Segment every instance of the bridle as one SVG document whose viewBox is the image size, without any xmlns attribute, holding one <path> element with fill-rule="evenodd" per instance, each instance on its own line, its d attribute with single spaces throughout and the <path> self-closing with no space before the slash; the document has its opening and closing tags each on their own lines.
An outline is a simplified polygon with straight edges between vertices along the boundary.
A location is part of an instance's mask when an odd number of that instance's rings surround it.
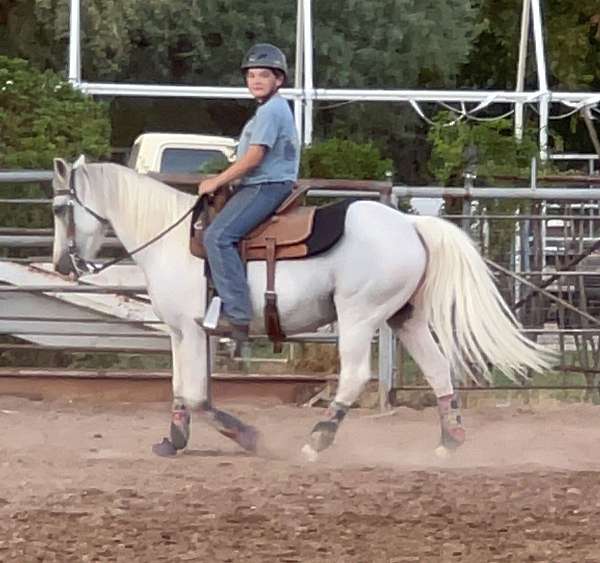
<svg viewBox="0 0 600 563">
<path fill-rule="evenodd" d="M 54 196 L 67 196 L 68 200 L 64 203 L 59 205 L 53 204 L 54 215 L 59 216 L 66 212 L 67 216 L 67 244 L 69 258 L 77 277 L 86 274 L 97 274 L 111 266 L 131 257 L 140 251 L 148 247 L 177 226 L 194 210 L 196 203 L 179 219 L 174 223 L 147 242 L 138 247 L 132 251 L 101 265 L 97 265 L 81 256 L 78 251 L 76 241 L 76 230 L 74 208 L 76 203 L 103 225 L 109 225 L 110 221 L 103 217 L 83 203 L 77 193 L 75 182 L 75 174 L 78 168 L 73 168 L 70 175 L 69 188 L 55 192 Z"/>
<path fill-rule="evenodd" d="M 107 226 L 110 222 L 107 219 L 101 216 L 83 203 L 76 192 L 75 181 L 76 168 L 73 168 L 70 173 L 69 188 L 56 191 L 54 196 L 67 196 L 68 200 L 64 203 L 59 205 L 53 203 L 53 211 L 56 216 L 60 216 L 66 212 L 67 227 L 66 225 L 68 254 L 72 265 L 77 277 L 86 273 L 97 273 L 104 269 L 83 258 L 78 252 L 76 241 L 75 208 L 76 203 L 102 224 Z"/>
</svg>

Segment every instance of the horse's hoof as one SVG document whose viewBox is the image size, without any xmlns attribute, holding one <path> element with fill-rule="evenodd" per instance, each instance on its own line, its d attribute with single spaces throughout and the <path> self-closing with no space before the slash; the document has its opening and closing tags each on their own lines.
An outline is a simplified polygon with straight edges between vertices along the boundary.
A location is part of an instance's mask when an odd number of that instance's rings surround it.
<svg viewBox="0 0 600 563">
<path fill-rule="evenodd" d="M 311 433 L 310 440 L 310 445 L 315 451 L 319 452 L 331 446 L 334 441 L 338 427 L 338 423 L 331 421 L 321 421 L 316 424 Z"/>
<path fill-rule="evenodd" d="M 434 451 L 436 456 L 440 459 L 444 459 L 444 460 L 449 458 L 451 454 L 451 450 L 447 448 L 447 447 L 443 445 L 439 445 Z"/>
<path fill-rule="evenodd" d="M 173 446 L 176 450 L 181 450 L 185 448 L 189 440 L 190 432 L 190 415 L 188 411 L 184 409 L 173 411 L 172 420 L 170 427 L 170 439 Z"/>
<path fill-rule="evenodd" d="M 450 429 L 443 429 L 441 439 L 441 445 L 450 450 L 454 450 L 462 446 L 465 441 L 466 437 L 466 433 L 464 427 L 458 426 Z"/>
<path fill-rule="evenodd" d="M 252 426 L 246 426 L 238 435 L 237 440 L 238 444 L 245 450 L 253 454 L 257 452 L 259 438 L 260 434 L 256 428 Z"/>
<path fill-rule="evenodd" d="M 156 455 L 163 457 L 172 457 L 177 454 L 177 450 L 168 438 L 164 437 L 162 442 L 152 445 L 152 452 Z"/>
<path fill-rule="evenodd" d="M 313 463 L 317 461 L 319 456 L 318 451 L 313 448 L 310 444 L 305 444 L 301 450 L 302 455 L 307 462 Z"/>
</svg>

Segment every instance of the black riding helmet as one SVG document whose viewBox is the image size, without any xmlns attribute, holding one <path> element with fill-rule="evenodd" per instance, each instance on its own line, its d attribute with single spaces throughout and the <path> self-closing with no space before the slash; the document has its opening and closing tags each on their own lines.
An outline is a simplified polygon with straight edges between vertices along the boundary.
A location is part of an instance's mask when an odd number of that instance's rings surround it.
<svg viewBox="0 0 600 563">
<path fill-rule="evenodd" d="M 250 68 L 267 68 L 279 71 L 283 73 L 285 78 L 287 78 L 288 70 L 286 58 L 283 52 L 278 48 L 271 44 L 255 44 L 245 55 L 240 68 L 243 73 Z"/>
</svg>

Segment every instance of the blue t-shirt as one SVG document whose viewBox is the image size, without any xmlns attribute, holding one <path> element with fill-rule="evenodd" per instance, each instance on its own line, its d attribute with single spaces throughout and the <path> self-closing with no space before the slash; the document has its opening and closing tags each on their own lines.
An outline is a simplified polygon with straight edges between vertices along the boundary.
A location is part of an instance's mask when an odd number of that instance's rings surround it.
<svg viewBox="0 0 600 563">
<path fill-rule="evenodd" d="M 248 151 L 250 145 L 262 145 L 266 147 L 265 156 L 259 165 L 241 178 L 241 184 L 249 185 L 267 182 L 297 181 L 300 155 L 299 143 L 292 112 L 286 100 L 276 93 L 265 103 L 259 106 L 254 116 L 247 122 L 242 131 L 237 150 L 238 159 Z"/>
</svg>

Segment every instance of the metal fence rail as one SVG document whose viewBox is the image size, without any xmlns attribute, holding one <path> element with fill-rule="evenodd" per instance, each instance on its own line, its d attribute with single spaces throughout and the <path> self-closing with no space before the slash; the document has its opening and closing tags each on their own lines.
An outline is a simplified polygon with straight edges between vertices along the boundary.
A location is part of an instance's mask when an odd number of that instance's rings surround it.
<svg viewBox="0 0 600 563">
<path fill-rule="evenodd" d="M 551 275 L 557 277 L 547 288 L 552 294 L 584 312 L 600 316 L 600 264 L 592 269 L 583 264 L 565 268 L 574 257 L 580 256 L 598 240 L 600 233 L 600 207 L 594 202 L 600 199 L 600 188 L 560 187 L 495 187 L 477 188 L 468 186 L 456 188 L 394 186 L 391 190 L 391 203 L 397 205 L 402 198 L 453 198 L 462 201 L 461 214 L 443 215 L 467 230 L 477 243 L 483 256 L 496 260 L 523 279 L 542 286 Z M 537 293 L 523 306 L 517 307 L 517 314 L 525 326 L 524 333 L 555 346 L 562 355 L 561 369 L 566 372 L 575 371 L 585 374 L 587 385 L 579 388 L 592 388 L 595 384 L 595 374 L 600 372 L 600 330 L 584 318 Z M 378 370 L 381 375 L 382 403 L 393 388 L 420 388 L 418 375 L 410 375 L 412 368 L 400 352 L 388 328 L 378 336 Z M 9 287 L 0 285 L 0 296 L 11 293 L 145 295 L 145 287 L 97 286 L 27 286 Z M 0 227 L 0 248 L 49 247 L 52 241 L 51 229 L 21 229 Z M 513 309 L 527 294 L 525 283 L 496 272 L 496 279 L 503 295 Z M 309 191 L 308 196 L 381 198 L 383 191 L 362 189 L 346 190 L 319 187 Z M 49 182 L 52 175 L 49 171 L 0 172 L 0 189 L 3 183 Z M 486 212 L 491 201 L 512 200 L 527 204 L 523 212 L 507 213 Z M 131 321 L 126 319 L 84 320 L 89 323 L 151 328 L 161 326 L 159 321 Z M 312 333 L 291 337 L 290 342 L 307 342 L 336 343 L 336 333 Z M 20 205 L 49 204 L 52 200 L 41 198 L 6 198 L 0 202 Z M 8 315 L 0 320 L 29 323 L 49 320 L 33 316 L 19 318 Z M 53 318 L 57 325 L 80 320 Z M 121 244 L 115 239 L 111 239 L 108 246 L 112 248 Z M 43 330 L 33 330 L 29 334 L 43 334 Z M 22 350 L 36 345 L 20 344 Z M 165 334 L 156 334 L 156 338 L 167 339 Z M 136 338 L 135 332 L 123 334 Z M 28 258 L 18 258 L 27 263 Z M 44 350 L 52 347 L 38 346 Z"/>
</svg>

